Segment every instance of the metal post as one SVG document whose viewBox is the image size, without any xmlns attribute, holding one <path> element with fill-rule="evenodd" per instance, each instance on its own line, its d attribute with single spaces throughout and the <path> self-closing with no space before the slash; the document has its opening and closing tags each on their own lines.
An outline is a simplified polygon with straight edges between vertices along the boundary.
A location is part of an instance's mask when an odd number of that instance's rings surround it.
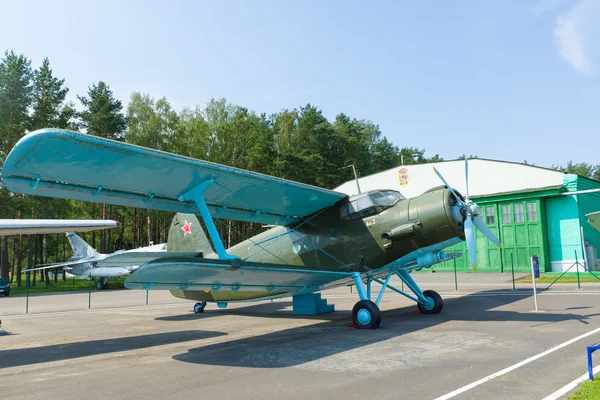
<svg viewBox="0 0 600 400">
<path fill-rule="evenodd" d="M 27 272 L 26 275 L 26 313 L 28 313 L 28 297 L 30 282 L 30 272 Z"/>
<path fill-rule="evenodd" d="M 580 227 L 581 233 L 582 247 L 583 253 L 584 271 L 586 271 L 592 268 L 588 268 L 589 266 L 587 255 L 585 247 L 585 241 L 584 230 L 583 226 Z"/>
<path fill-rule="evenodd" d="M 580 283 L 579 266 L 577 254 L 577 251 L 575 250 L 576 268 L 577 281 L 578 285 L 578 289 L 580 289 Z"/>
<path fill-rule="evenodd" d="M 531 268 L 533 287 L 534 299 L 535 307 L 535 311 L 538 311 L 538 306 L 537 295 L 536 284 L 534 268 L 533 264 L 533 260 L 531 260 Z"/>
<path fill-rule="evenodd" d="M 458 289 L 457 284 L 457 275 L 456 262 L 456 258 L 453 259 L 454 265 L 454 273 L 455 287 L 455 291 L 459 290 Z"/>
<path fill-rule="evenodd" d="M 148 305 L 148 288 L 146 291 L 146 305 Z"/>
<path fill-rule="evenodd" d="M 512 278 L 512 282 L 513 290 L 516 290 L 515 287 L 514 267 L 514 257 L 512 251 L 511 253 L 511 264 Z"/>
<path fill-rule="evenodd" d="M 91 307 L 91 273 L 88 280 L 88 309 L 92 308 Z"/>
</svg>

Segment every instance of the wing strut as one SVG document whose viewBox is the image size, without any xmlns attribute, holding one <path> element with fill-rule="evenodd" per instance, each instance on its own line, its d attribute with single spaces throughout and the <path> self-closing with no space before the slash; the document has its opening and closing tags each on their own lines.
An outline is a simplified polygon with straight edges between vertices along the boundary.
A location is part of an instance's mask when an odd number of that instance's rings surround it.
<svg viewBox="0 0 600 400">
<path fill-rule="evenodd" d="M 179 201 L 194 201 L 200 212 L 202 218 L 207 228 L 210 237 L 220 259 L 225 260 L 240 259 L 236 256 L 232 256 L 228 254 L 220 237 L 209 210 L 204 198 L 205 191 L 210 185 L 214 183 L 214 179 L 207 179 L 179 196 Z"/>
</svg>

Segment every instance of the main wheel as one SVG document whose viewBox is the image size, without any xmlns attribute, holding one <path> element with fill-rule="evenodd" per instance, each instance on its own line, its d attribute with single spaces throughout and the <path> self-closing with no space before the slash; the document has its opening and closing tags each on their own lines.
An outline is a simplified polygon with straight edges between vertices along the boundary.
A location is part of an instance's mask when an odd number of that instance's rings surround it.
<svg viewBox="0 0 600 400">
<path fill-rule="evenodd" d="M 108 279 L 104 279 L 106 280 L 102 280 L 102 289 L 108 289 L 108 284 L 109 286 Z"/>
<path fill-rule="evenodd" d="M 96 290 L 100 290 L 104 289 L 104 286 L 102 280 L 97 280 L 95 286 L 96 286 Z"/>
<path fill-rule="evenodd" d="M 199 314 L 199 313 L 203 313 L 207 303 L 205 302 L 199 302 L 194 305 L 194 313 Z"/>
<path fill-rule="evenodd" d="M 377 305 L 373 302 L 369 300 L 362 300 L 355 304 L 352 311 L 353 322 L 356 327 L 360 329 L 376 329 L 380 326 L 381 320 L 381 313 Z"/>
<path fill-rule="evenodd" d="M 423 292 L 423 296 L 429 301 L 427 306 L 422 305 L 421 303 L 417 303 L 419 311 L 424 314 L 438 314 L 442 311 L 443 307 L 443 300 L 441 296 L 436 292 L 432 290 L 427 290 Z"/>
</svg>

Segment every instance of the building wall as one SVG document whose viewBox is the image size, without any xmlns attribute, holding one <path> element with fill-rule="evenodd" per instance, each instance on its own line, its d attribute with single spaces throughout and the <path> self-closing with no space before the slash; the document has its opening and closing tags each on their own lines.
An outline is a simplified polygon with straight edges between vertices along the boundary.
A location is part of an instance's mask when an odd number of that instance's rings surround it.
<svg viewBox="0 0 600 400">
<path fill-rule="evenodd" d="M 593 212 L 600 211 L 600 193 L 589 193 L 572 196 L 576 198 L 578 205 L 580 227 L 583 227 L 586 244 L 593 247 L 592 251 L 595 253 L 595 259 L 600 258 L 600 232 L 593 228 L 588 224 L 586 215 Z M 570 175 L 565 175 L 565 184 L 570 190 L 572 187 L 572 181 L 576 182 L 575 189 L 579 191 L 584 190 L 596 189 L 600 188 L 600 182 L 589 179 L 580 176 Z M 592 257 L 587 261 L 591 264 L 598 264 L 593 262 Z M 596 265 L 591 266 L 596 267 Z"/>
<path fill-rule="evenodd" d="M 580 259 L 582 255 L 582 251 L 580 231 L 580 220 L 577 200 L 575 196 L 564 196 L 560 195 L 546 200 L 546 212 L 547 224 L 548 246 L 552 271 L 566 271 L 575 261 L 575 251 Z"/>
</svg>

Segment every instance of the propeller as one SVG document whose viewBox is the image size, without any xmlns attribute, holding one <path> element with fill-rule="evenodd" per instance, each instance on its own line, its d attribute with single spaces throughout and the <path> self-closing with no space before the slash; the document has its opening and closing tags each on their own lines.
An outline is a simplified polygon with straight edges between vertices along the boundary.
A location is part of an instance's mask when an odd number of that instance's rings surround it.
<svg viewBox="0 0 600 400">
<path fill-rule="evenodd" d="M 438 170 L 434 167 L 434 171 L 436 174 L 451 192 L 454 197 L 457 201 L 457 205 L 461 210 L 461 214 L 465 216 L 464 227 L 465 238 L 472 268 L 476 271 L 476 248 L 474 227 L 478 229 L 485 237 L 496 245 L 501 248 L 501 244 L 496 236 L 487 226 L 481 217 L 481 208 L 469 198 L 468 160 L 465 160 L 466 197 L 463 201 L 455 192 L 443 177 Z"/>
</svg>

